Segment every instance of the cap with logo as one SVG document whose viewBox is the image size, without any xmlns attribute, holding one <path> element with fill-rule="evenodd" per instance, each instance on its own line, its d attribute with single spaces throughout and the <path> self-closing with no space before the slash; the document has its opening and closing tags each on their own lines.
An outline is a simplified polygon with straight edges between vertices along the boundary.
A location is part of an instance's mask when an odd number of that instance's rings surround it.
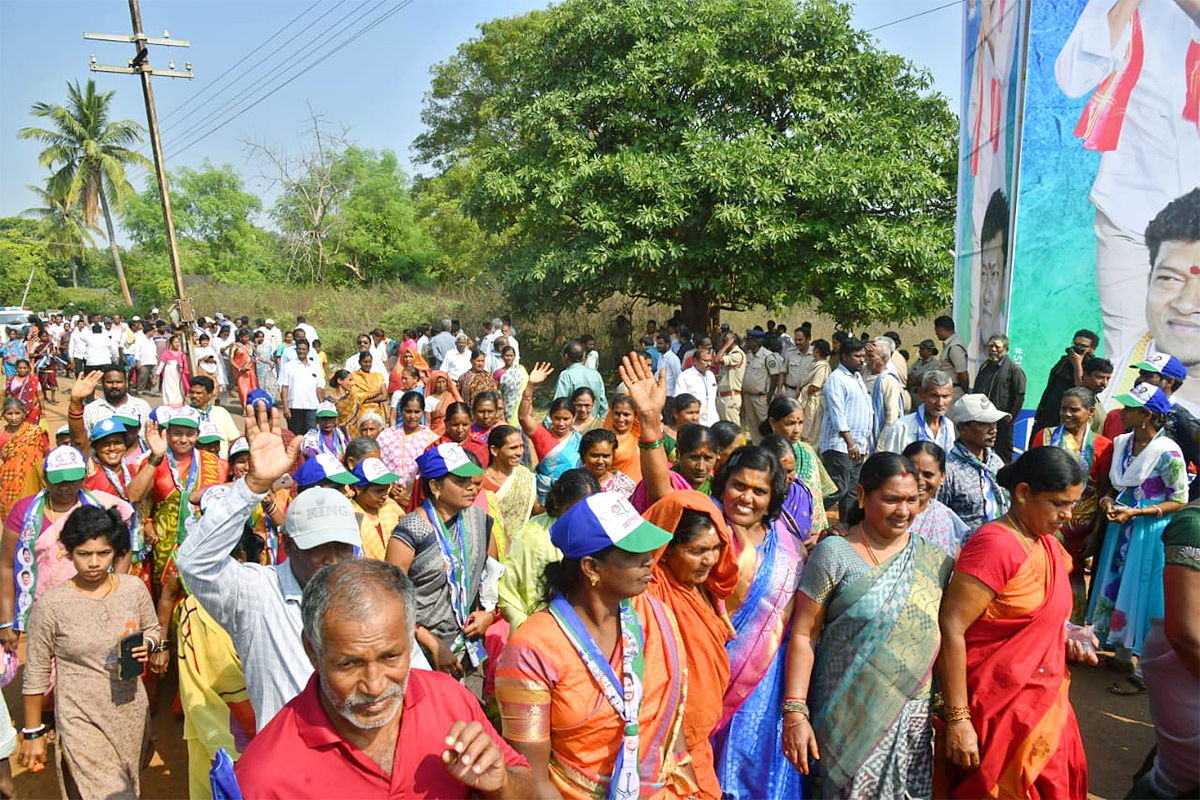
<svg viewBox="0 0 1200 800">
<path fill-rule="evenodd" d="M 114 417 L 125 426 L 128 430 L 135 430 L 141 426 L 141 413 L 135 408 L 127 405 L 119 407 L 114 410 Z"/>
<path fill-rule="evenodd" d="M 1144 361 L 1134 364 L 1131 368 L 1159 374 L 1177 381 L 1184 381 L 1187 376 L 1187 370 L 1179 359 L 1163 352 L 1159 352 L 1146 357 Z"/>
<path fill-rule="evenodd" d="M 355 485 L 364 486 L 369 484 L 380 485 L 390 485 L 400 480 L 399 476 L 391 472 L 380 458 L 368 457 L 356 464 L 352 472 L 358 479 Z"/>
<path fill-rule="evenodd" d="M 95 444 L 107 437 L 118 434 L 124 436 L 127 427 L 115 418 L 110 417 L 101 420 L 94 425 L 90 433 L 90 441 Z"/>
<path fill-rule="evenodd" d="M 332 402 L 324 401 L 319 403 L 316 409 L 316 418 L 335 418 L 339 415 L 336 407 Z"/>
<path fill-rule="evenodd" d="M 84 479 L 86 473 L 86 459 L 80 451 L 71 445 L 63 445 L 53 449 L 47 454 L 44 464 L 46 478 L 49 483 L 55 484 Z"/>
<path fill-rule="evenodd" d="M 227 484 L 218 484 L 210 487 L 203 491 L 200 499 L 199 506 L 202 513 L 206 512 L 214 501 L 224 496 L 230 490 L 231 486 Z"/>
<path fill-rule="evenodd" d="M 55 435 L 56 437 L 70 434 L 70 428 L 68 424 L 64 424 L 57 429 Z"/>
<path fill-rule="evenodd" d="M 238 437 L 230 446 L 228 452 L 228 458 L 231 459 L 234 457 L 243 453 L 249 453 L 250 448 L 246 437 Z"/>
<path fill-rule="evenodd" d="M 194 408 L 190 406 L 184 406 L 180 408 L 172 410 L 167 418 L 167 426 L 173 426 L 199 429 L 200 425 L 200 416 L 198 411 Z M 160 412 L 160 419 L 162 415 Z"/>
<path fill-rule="evenodd" d="M 613 546 L 631 553 L 646 553 L 666 545 L 672 538 L 672 534 L 644 519 L 622 494 L 612 492 L 604 492 L 588 496 L 573 506 L 551 526 L 551 542 L 568 558 L 582 558 Z"/>
<path fill-rule="evenodd" d="M 1009 419 L 1011 415 L 997 408 L 985 394 L 967 394 L 954 401 L 945 414 L 956 424 L 971 422 L 991 423 Z"/>
<path fill-rule="evenodd" d="M 1114 399 L 1123 406 L 1129 408 L 1143 408 L 1148 411 L 1161 414 L 1165 414 L 1171 411 L 1171 403 L 1167 396 L 1160 388 L 1149 383 L 1143 382 L 1134 387 L 1130 392 L 1118 396 Z"/>
<path fill-rule="evenodd" d="M 332 453 L 319 453 L 306 460 L 293 476 L 297 484 L 301 487 L 311 486 L 326 480 L 342 485 L 350 485 L 356 482 L 355 476 L 345 468 L 343 464 Z"/>
<path fill-rule="evenodd" d="M 361 548 L 361 537 L 358 523 L 349 499 L 339 491 L 324 487 L 316 487 L 300 493 L 290 504 L 286 513 L 286 529 L 289 537 L 300 550 L 309 550 L 328 543 L 341 543 Z"/>
<path fill-rule="evenodd" d="M 415 460 L 421 477 L 430 479 L 437 478 L 450 474 L 460 477 L 471 477 L 483 474 L 484 470 L 472 461 L 460 445 L 455 443 L 445 443 L 427 450 Z"/>
<path fill-rule="evenodd" d="M 198 426 L 199 434 L 198 439 L 198 443 L 205 444 L 216 443 L 222 441 L 222 437 L 219 430 L 215 424 L 209 420 L 201 420 Z"/>
</svg>

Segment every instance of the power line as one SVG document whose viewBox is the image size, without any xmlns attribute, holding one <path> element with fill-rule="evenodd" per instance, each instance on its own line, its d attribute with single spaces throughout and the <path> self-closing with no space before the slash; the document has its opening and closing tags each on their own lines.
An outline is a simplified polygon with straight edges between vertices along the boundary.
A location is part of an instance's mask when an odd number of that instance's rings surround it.
<svg viewBox="0 0 1200 800">
<path fill-rule="evenodd" d="M 388 2 L 388 0 L 379 0 L 372 6 L 363 11 L 373 0 L 364 0 L 349 12 L 304 43 L 298 51 L 285 58 L 263 75 L 256 77 L 229 99 L 222 102 L 220 107 L 206 115 L 206 119 L 195 128 L 179 137 L 181 141 L 198 140 L 201 133 L 210 128 L 215 130 L 218 121 L 223 119 L 230 111 L 277 78 L 286 74 L 300 65 L 295 59 L 299 55 L 308 51 L 317 42 L 337 37 Z M 173 153 L 180 149 L 180 145 L 176 144 Z"/>
<path fill-rule="evenodd" d="M 952 6 L 961 5 L 962 0 L 951 0 L 951 1 L 935 7 L 900 18 L 888 22 L 868 29 L 864 32 L 872 32 L 936 12 Z"/>
<path fill-rule="evenodd" d="M 247 105 L 239 109 L 217 125 L 183 145 L 177 146 L 171 156 L 177 156 L 209 136 L 220 130 L 246 112 L 252 109 L 269 97 L 288 85 L 387 20 L 411 4 L 414 0 L 404 0 L 395 7 L 369 23 L 346 39 L 334 45 L 303 69 L 270 89 Z M 388 0 L 381 0 L 371 11 Z"/>
<path fill-rule="evenodd" d="M 215 94 L 187 112 L 183 117 L 177 120 L 176 124 L 181 123 L 206 106 L 241 80 L 248 79 L 250 74 L 261 64 L 310 29 L 323 18 L 344 4 L 345 0 L 341 0 L 294 35 L 261 58 L 255 64 L 239 73 L 237 77 Z M 240 67 L 243 62 L 270 42 L 307 13 L 321 1 L 316 0 L 311 5 L 264 41 L 239 58 L 229 67 L 197 94 L 187 99 L 164 117 L 164 122 L 180 112 L 189 105 L 198 101 L 205 92 L 216 88 L 225 77 Z"/>
</svg>

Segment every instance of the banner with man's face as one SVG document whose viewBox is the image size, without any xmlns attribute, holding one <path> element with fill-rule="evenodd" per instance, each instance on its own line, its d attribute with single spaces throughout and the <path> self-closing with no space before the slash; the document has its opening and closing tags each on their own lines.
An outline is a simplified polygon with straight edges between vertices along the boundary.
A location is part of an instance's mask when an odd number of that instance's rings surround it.
<svg viewBox="0 0 1200 800">
<path fill-rule="evenodd" d="M 1029 0 L 969 0 L 964 5 L 963 105 L 960 116 L 960 151 L 954 304 L 956 326 L 975 365 L 985 356 L 989 336 L 1007 333 L 1011 274 L 1011 233 L 1020 136 L 1021 80 Z"/>
<path fill-rule="evenodd" d="M 1046 375 L 1078 329 L 1087 328 L 1102 334 L 1101 353 L 1116 365 L 1108 396 L 1129 390 L 1137 372 L 1128 368 L 1160 349 L 1181 359 L 1190 375 L 1177 397 L 1194 410 L 1200 410 L 1200 254 L 1196 253 L 1200 215 L 1195 188 L 1200 185 L 1200 26 L 1193 17 L 1200 9 L 1195 0 L 1057 0 L 1033 3 L 1029 23 L 1014 235 L 1011 309 L 1008 329 L 1014 358 L 1021 361 L 1030 381 L 1026 407 L 1036 406 Z"/>
</svg>

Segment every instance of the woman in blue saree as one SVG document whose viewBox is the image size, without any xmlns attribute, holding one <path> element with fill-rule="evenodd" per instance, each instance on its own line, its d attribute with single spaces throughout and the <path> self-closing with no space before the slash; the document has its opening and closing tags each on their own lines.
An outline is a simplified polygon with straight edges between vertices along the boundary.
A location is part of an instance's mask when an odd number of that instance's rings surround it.
<svg viewBox="0 0 1200 800">
<path fill-rule="evenodd" d="M 864 464 L 857 489 L 859 520 L 845 537 L 829 536 L 815 547 L 801 577 L 788 652 L 786 698 L 783 702 L 783 753 L 806 775 L 815 766 L 819 781 L 814 794 L 821 797 L 930 798 L 933 791 L 931 678 L 939 647 L 938 616 L 943 590 L 949 580 L 954 562 L 941 548 L 907 532 L 920 504 L 915 471 L 907 457 L 885 452 L 874 455 Z"/>
<path fill-rule="evenodd" d="M 538 502 L 543 504 L 551 485 L 565 471 L 579 466 L 581 436 L 572 426 L 575 415 L 570 399 L 565 397 L 556 398 L 551 404 L 549 412 L 549 430 L 533 416 L 533 396 L 536 386 L 542 383 L 554 370 L 548 363 L 537 363 L 529 373 L 527 384 L 523 391 L 518 411 L 518 418 L 522 430 L 532 443 L 538 462 L 535 472 L 536 477 Z"/>
</svg>

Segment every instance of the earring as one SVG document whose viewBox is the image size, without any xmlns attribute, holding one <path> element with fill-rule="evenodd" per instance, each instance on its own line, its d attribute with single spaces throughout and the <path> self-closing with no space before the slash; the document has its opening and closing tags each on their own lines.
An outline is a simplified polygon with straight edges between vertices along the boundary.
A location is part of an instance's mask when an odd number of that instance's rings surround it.
<svg viewBox="0 0 1200 800">
<path fill-rule="evenodd" d="M 598 584 L 598 577 L 592 574 L 589 578 L 590 585 L 594 587 Z"/>
<path fill-rule="evenodd" d="M 1026 499 L 1022 497 L 1018 497 L 1016 501 L 1020 504 L 1024 504 Z"/>
</svg>

